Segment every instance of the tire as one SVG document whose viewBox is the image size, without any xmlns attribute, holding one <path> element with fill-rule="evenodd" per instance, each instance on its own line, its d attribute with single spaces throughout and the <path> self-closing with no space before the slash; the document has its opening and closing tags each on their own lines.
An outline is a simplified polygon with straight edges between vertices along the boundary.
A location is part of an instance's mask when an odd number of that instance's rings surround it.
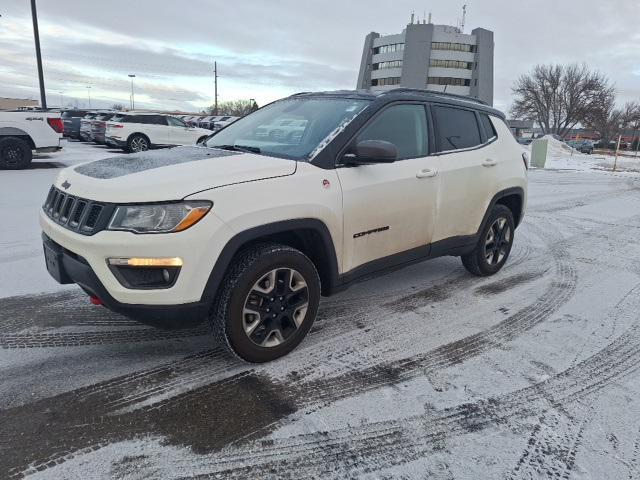
<svg viewBox="0 0 640 480">
<path fill-rule="evenodd" d="M 478 276 L 489 276 L 498 272 L 505 264 L 509 256 L 513 243 L 515 227 L 512 211 L 509 208 L 500 204 L 496 204 L 492 209 L 481 233 L 477 244 L 473 251 L 468 254 L 461 257 L 464 267 L 472 274 Z M 495 237 L 498 236 L 499 240 L 496 242 Z"/>
<path fill-rule="evenodd" d="M 306 336 L 316 317 L 320 296 L 320 280 L 314 264 L 301 252 L 291 247 L 277 244 L 262 244 L 250 248 L 238 254 L 230 266 L 213 306 L 209 320 L 213 335 L 221 346 L 234 355 L 248 362 L 257 363 L 272 361 L 292 351 Z"/>
<path fill-rule="evenodd" d="M 127 143 L 126 150 L 131 153 L 137 153 L 149 150 L 150 146 L 151 146 L 148 138 L 141 134 L 133 134 L 128 138 Z"/>
<path fill-rule="evenodd" d="M 15 137 L 5 137 L 0 139 L 0 169 L 15 170 L 28 168 L 32 160 L 32 150 L 30 145 L 23 139 Z"/>
</svg>

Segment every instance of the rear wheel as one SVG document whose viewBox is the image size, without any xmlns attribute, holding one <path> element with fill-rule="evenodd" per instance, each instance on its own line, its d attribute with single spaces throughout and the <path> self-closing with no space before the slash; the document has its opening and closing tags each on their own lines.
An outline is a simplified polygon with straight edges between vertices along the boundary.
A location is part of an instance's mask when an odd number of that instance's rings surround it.
<svg viewBox="0 0 640 480">
<path fill-rule="evenodd" d="M 320 298 L 320 281 L 315 266 L 302 252 L 287 246 L 275 244 L 264 244 L 246 250 L 237 256 L 230 267 L 213 307 L 210 322 L 214 335 L 222 346 L 244 360 L 257 363 L 271 361 L 292 351 L 304 338 L 314 322 Z"/>
<path fill-rule="evenodd" d="M 148 150 L 150 147 L 150 143 L 148 139 L 143 135 L 139 134 L 135 134 L 130 136 L 127 142 L 127 151 L 132 153 L 136 153 Z"/>
<path fill-rule="evenodd" d="M 27 168 L 31 162 L 32 158 L 32 151 L 30 146 L 27 142 L 20 138 L 12 137 L 0 138 L 0 169 L 9 169 L 14 170 Z"/>
<path fill-rule="evenodd" d="M 493 207 L 486 223 L 480 235 L 478 243 L 473 251 L 466 255 L 462 256 L 462 262 L 465 268 L 471 273 L 478 276 L 488 276 L 497 273 L 503 266 L 506 262 L 510 253 L 512 247 L 515 227 L 512 213 L 510 209 L 504 205 L 498 204 Z"/>
</svg>

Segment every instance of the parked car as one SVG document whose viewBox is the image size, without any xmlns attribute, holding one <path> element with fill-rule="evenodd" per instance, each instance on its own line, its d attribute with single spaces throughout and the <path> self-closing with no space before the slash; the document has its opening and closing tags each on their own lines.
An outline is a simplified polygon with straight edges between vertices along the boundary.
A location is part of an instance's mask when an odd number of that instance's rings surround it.
<svg viewBox="0 0 640 480">
<path fill-rule="evenodd" d="M 151 148 L 180 145 L 194 145 L 209 136 L 211 132 L 207 130 L 189 126 L 179 119 L 173 116 L 151 113 L 134 113 L 116 116 L 106 123 L 105 141 L 107 145 L 121 148 L 128 152 L 141 152 Z"/>
<path fill-rule="evenodd" d="M 218 120 L 214 122 L 214 130 L 219 130 L 233 123 L 241 117 L 231 116 L 223 116 Z"/>
<path fill-rule="evenodd" d="M 23 169 L 28 167 L 32 160 L 33 151 L 40 153 L 54 152 L 61 149 L 60 143 L 64 126 L 59 112 L 24 110 L 17 112 L 6 112 L 0 111 L 0 169 Z"/>
<path fill-rule="evenodd" d="M 199 126 L 200 128 L 204 128 L 209 130 L 213 130 L 215 122 L 221 117 L 217 116 L 208 116 L 199 121 Z"/>
<path fill-rule="evenodd" d="M 81 118 L 80 123 L 79 135 L 79 139 L 83 141 L 90 141 L 91 129 L 93 119 L 98 115 L 98 112 L 88 112 Z"/>
<path fill-rule="evenodd" d="M 582 153 L 588 154 L 592 154 L 594 149 L 594 145 L 592 141 L 588 140 L 574 140 L 566 142 L 569 146 Z"/>
<path fill-rule="evenodd" d="M 95 116 L 91 123 L 91 130 L 89 138 L 92 141 L 99 144 L 105 144 L 106 122 L 112 119 L 118 112 L 103 112 Z"/>
<path fill-rule="evenodd" d="M 81 118 L 87 114 L 87 110 L 66 110 L 61 113 L 61 117 L 63 122 L 64 128 L 64 136 L 69 138 L 78 139 L 80 130 L 80 124 Z"/>
<path fill-rule="evenodd" d="M 528 137 L 516 137 L 516 140 L 519 144 L 524 145 L 529 145 L 532 143 L 533 139 L 534 138 Z"/>
<path fill-rule="evenodd" d="M 501 112 L 469 98 L 412 89 L 397 89 L 375 94 L 361 91 L 299 94 L 267 105 L 210 137 L 204 146 L 145 152 L 132 161 L 123 156 L 90 162 L 61 171 L 46 197 L 40 217 L 48 272 L 61 283 L 79 283 L 95 303 L 151 324 L 184 326 L 207 320 L 222 347 L 250 362 L 265 362 L 287 354 L 301 342 L 314 323 L 321 295 L 331 295 L 366 277 L 420 261 L 444 255 L 461 256 L 464 267 L 475 276 L 492 276 L 507 262 L 525 208 L 527 185 L 527 163 Z M 277 141 L 256 134 L 259 127 L 276 124 L 287 117 L 306 121 L 302 142 L 283 138 Z"/>
<path fill-rule="evenodd" d="M 286 139 L 293 141 L 297 138 L 299 139 L 303 134 L 306 129 L 307 120 L 303 120 L 290 118 L 286 118 L 276 122 L 275 124 L 261 126 L 257 129 L 256 134 L 261 137 L 267 137 L 275 141 Z"/>
</svg>

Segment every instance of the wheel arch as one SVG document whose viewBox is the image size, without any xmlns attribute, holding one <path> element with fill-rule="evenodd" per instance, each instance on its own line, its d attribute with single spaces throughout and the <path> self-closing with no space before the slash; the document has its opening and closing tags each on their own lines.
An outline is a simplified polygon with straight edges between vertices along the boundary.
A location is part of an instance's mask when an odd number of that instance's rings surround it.
<svg viewBox="0 0 640 480">
<path fill-rule="evenodd" d="M 19 128 L 13 127 L 0 127 L 0 138 L 11 137 L 16 137 L 22 139 L 28 143 L 32 150 L 36 148 L 35 143 L 30 135 L 25 131 Z"/>
<path fill-rule="evenodd" d="M 522 210 L 524 203 L 524 189 L 521 187 L 511 187 L 496 193 L 490 202 L 484 216 L 481 224 L 478 230 L 478 234 L 483 231 L 491 211 L 495 205 L 500 204 L 505 206 L 510 209 L 513 215 L 515 227 L 518 226 L 522 219 Z"/>
<path fill-rule="evenodd" d="M 151 147 L 152 144 L 148 135 L 142 132 L 137 131 L 132 133 L 127 137 L 127 145 L 132 138 L 133 137 L 137 135 L 144 137 L 148 142 L 149 143 L 149 147 Z"/>
<path fill-rule="evenodd" d="M 202 301 L 213 302 L 219 287 L 231 263 L 239 252 L 254 245 L 268 242 L 284 244 L 300 250 L 314 263 L 321 280 L 321 293 L 326 296 L 332 294 L 338 283 L 338 265 L 336 252 L 332 237 L 327 226 L 319 219 L 307 218 L 281 221 L 254 227 L 238 233 L 228 241 L 218 257 L 210 274 L 201 299 Z"/>
</svg>

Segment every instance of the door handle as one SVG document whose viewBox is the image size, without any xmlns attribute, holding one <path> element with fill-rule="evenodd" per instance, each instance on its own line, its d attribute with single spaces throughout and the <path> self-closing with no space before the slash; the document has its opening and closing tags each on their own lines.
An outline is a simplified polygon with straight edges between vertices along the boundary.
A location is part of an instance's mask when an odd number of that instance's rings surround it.
<svg viewBox="0 0 640 480">
<path fill-rule="evenodd" d="M 497 161 L 493 159 L 487 159 L 483 161 L 482 165 L 486 167 L 491 167 L 497 165 Z"/>
<path fill-rule="evenodd" d="M 420 179 L 423 178 L 427 178 L 434 177 L 438 174 L 436 169 L 430 169 L 426 168 L 428 169 L 423 169 L 417 172 L 416 177 Z"/>
</svg>

